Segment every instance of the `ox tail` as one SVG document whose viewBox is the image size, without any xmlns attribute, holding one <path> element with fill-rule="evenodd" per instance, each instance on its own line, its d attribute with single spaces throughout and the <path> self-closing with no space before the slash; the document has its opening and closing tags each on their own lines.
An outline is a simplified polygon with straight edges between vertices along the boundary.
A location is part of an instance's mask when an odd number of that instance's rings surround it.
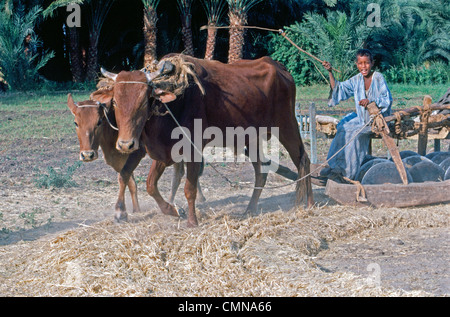
<svg viewBox="0 0 450 317">
<path fill-rule="evenodd" d="M 298 168 L 298 180 L 296 187 L 296 205 L 299 206 L 311 207 L 314 203 L 312 191 L 312 187 L 310 173 L 310 161 L 307 152 L 303 151 L 300 162 Z"/>
</svg>

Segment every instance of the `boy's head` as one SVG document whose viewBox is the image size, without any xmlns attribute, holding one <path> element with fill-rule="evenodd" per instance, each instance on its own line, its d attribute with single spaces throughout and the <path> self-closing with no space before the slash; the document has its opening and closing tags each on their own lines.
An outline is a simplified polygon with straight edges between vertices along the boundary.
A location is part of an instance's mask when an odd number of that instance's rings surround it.
<svg viewBox="0 0 450 317">
<path fill-rule="evenodd" d="M 371 75 L 371 71 L 374 64 L 373 61 L 373 56 L 371 52 L 369 50 L 365 49 L 360 49 L 356 54 L 356 58 L 355 62 L 358 69 L 363 76 L 369 76 Z"/>
</svg>

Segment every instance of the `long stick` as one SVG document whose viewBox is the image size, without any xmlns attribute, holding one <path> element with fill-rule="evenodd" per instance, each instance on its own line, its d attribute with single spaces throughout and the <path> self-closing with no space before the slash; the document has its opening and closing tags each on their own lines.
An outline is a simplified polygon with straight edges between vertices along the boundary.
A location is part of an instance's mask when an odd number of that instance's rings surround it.
<svg viewBox="0 0 450 317">
<path fill-rule="evenodd" d="M 322 64 L 324 62 L 318 58 L 310 53 L 304 50 L 291 40 L 286 34 L 283 30 L 279 30 L 281 36 L 282 36 L 288 41 L 295 47 L 302 52 L 314 59 Z M 334 68 L 331 68 L 335 71 L 339 73 L 340 73 L 340 71 Z"/>
<path fill-rule="evenodd" d="M 324 62 L 312 54 L 306 51 L 300 47 L 287 36 L 285 31 L 281 29 L 278 30 L 274 29 L 267 28 L 254 26 L 235 26 L 235 28 L 240 28 L 255 29 L 268 31 L 273 32 L 275 32 L 281 35 L 295 47 L 300 51 L 319 62 L 322 64 Z M 229 29 L 232 27 L 228 26 L 220 27 L 216 27 L 205 25 L 200 28 L 200 30 L 204 30 L 212 28 L 213 29 Z M 336 72 L 340 73 L 340 71 L 334 68 L 331 68 Z"/>
</svg>

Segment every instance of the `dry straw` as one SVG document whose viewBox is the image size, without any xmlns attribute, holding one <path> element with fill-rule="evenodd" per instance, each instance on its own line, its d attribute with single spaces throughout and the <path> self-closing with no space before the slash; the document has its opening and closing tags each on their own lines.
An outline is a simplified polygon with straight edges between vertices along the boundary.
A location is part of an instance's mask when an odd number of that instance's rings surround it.
<svg viewBox="0 0 450 317">
<path fill-rule="evenodd" d="M 110 221 L 104 221 L 91 225 L 82 225 L 77 229 L 60 234 L 49 239 L 36 241 L 32 243 L 11 245 L 0 249 L 0 294 L 14 296 L 20 295 L 33 296 L 406 296 L 429 295 L 423 292 L 409 292 L 378 287 L 368 283 L 366 277 L 344 272 L 325 272 L 314 263 L 314 258 L 323 248 L 323 244 L 370 234 L 375 230 L 405 230 L 409 228 L 448 227 L 449 206 L 441 205 L 432 207 L 412 209 L 361 209 L 332 206 L 316 208 L 307 214 L 304 210 L 276 211 L 245 219 L 235 217 L 226 209 L 213 214 L 198 214 L 202 222 L 200 227 L 193 229 L 180 228 L 179 220 L 155 213 L 132 216 L 130 223 L 117 225 Z"/>
</svg>

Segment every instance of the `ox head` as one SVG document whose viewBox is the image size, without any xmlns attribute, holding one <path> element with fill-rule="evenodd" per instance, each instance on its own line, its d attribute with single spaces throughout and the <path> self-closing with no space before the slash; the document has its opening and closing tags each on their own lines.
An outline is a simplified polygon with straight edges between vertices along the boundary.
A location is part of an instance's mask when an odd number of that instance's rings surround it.
<svg viewBox="0 0 450 317">
<path fill-rule="evenodd" d="M 123 71 L 118 74 L 111 73 L 102 69 L 102 75 L 114 82 L 114 85 L 107 89 L 101 89 L 91 94 L 91 99 L 106 104 L 113 104 L 116 118 L 117 127 L 119 132 L 116 147 L 121 153 L 130 153 L 139 149 L 139 140 L 144 128 L 146 121 L 149 119 L 151 111 L 151 97 L 155 98 L 167 103 L 176 99 L 174 94 L 153 88 L 152 81 L 162 74 L 170 72 L 173 66 L 170 62 L 163 61 L 158 64 L 158 70 L 151 73 L 145 72 L 144 70 L 131 72 Z"/>
<path fill-rule="evenodd" d="M 84 101 L 79 103 L 75 103 L 70 93 L 68 96 L 68 106 L 75 118 L 74 122 L 80 146 L 80 160 L 86 162 L 95 161 L 98 157 L 98 151 L 100 134 L 99 135 L 102 124 L 104 124 L 104 115 L 100 105 L 93 101 Z"/>
</svg>

